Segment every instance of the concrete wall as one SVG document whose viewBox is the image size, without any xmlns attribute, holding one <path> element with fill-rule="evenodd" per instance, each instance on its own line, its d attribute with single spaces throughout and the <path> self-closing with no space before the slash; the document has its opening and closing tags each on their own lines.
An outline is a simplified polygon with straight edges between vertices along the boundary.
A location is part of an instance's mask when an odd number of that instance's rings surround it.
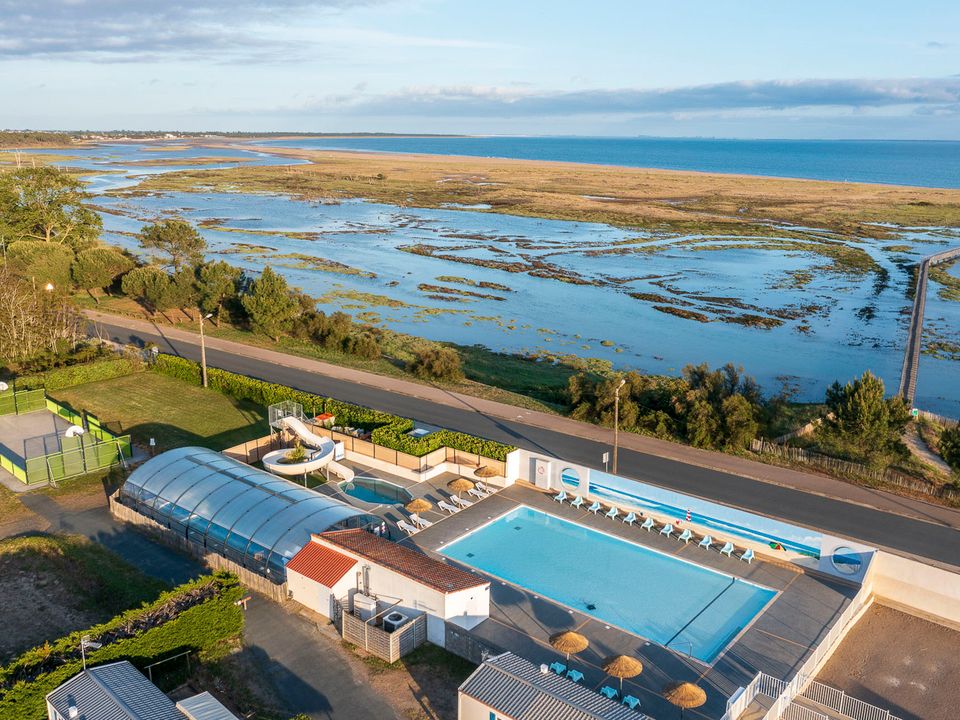
<svg viewBox="0 0 960 720">
<path fill-rule="evenodd" d="M 334 613 L 334 602 L 338 599 L 346 596 L 355 584 L 355 574 L 352 570 L 348 572 L 331 588 L 303 575 L 294 571 L 287 570 L 287 587 L 289 594 L 289 598 L 332 620 Z"/>
<path fill-rule="evenodd" d="M 934 567 L 915 560 L 879 550 L 874 560 L 871 575 L 873 593 L 879 602 L 960 630 L 960 574 Z"/>
<path fill-rule="evenodd" d="M 474 635 L 464 630 L 457 625 L 447 622 L 445 629 L 445 649 L 477 665 L 481 664 L 485 659 L 503 653 L 504 649 L 479 639 Z"/>
</svg>

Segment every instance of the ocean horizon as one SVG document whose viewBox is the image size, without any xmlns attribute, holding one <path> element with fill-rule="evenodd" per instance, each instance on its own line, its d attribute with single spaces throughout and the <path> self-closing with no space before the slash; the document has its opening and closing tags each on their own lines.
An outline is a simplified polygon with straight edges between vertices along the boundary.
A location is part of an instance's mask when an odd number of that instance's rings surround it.
<svg viewBox="0 0 960 720">
<path fill-rule="evenodd" d="M 405 136 L 303 137 L 254 141 L 256 145 L 316 149 L 445 155 L 569 162 L 643 168 L 803 179 L 960 189 L 960 141 L 935 140 L 765 140 L 695 138 L 479 135 L 475 136 Z"/>
</svg>

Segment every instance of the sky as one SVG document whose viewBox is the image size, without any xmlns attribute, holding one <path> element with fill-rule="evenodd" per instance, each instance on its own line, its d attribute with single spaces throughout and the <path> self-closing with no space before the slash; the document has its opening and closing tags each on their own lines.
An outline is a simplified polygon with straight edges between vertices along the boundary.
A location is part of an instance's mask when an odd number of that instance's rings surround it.
<svg viewBox="0 0 960 720">
<path fill-rule="evenodd" d="M 960 2 L 863 0 L 786 2 L 775 0 L 572 1 L 568 0 L 270 0 L 0 0 L 0 128 L 444 133 L 782 138 L 960 139 Z"/>
</svg>

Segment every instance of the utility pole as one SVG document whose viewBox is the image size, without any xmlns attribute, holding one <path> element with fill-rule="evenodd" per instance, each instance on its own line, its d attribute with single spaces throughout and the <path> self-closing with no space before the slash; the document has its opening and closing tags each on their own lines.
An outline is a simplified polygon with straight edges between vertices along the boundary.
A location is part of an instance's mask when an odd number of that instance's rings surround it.
<svg viewBox="0 0 960 720">
<path fill-rule="evenodd" d="M 619 423 L 619 395 L 621 390 L 626 383 L 626 379 L 621 379 L 615 390 L 615 412 L 614 435 L 612 470 L 613 474 L 617 474 L 618 466 L 618 445 Z"/>
<path fill-rule="evenodd" d="M 202 383 L 203 388 L 208 387 L 207 372 L 207 368 L 205 350 L 204 320 L 212 317 L 212 312 L 204 315 L 201 310 L 199 314 L 200 337 L 201 351 Z"/>
</svg>

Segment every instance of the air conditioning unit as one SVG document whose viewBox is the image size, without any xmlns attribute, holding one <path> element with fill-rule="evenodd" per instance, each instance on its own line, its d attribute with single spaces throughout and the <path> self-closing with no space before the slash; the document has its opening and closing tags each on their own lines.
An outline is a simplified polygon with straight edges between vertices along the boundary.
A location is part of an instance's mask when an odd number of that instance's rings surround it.
<svg viewBox="0 0 960 720">
<path fill-rule="evenodd" d="M 377 600 L 374 598 L 361 593 L 358 593 L 353 596 L 353 603 L 354 611 L 362 620 L 366 621 L 372 618 L 377 612 Z"/>
<path fill-rule="evenodd" d="M 396 611 L 390 613 L 383 618 L 383 628 L 385 632 L 392 633 L 398 629 L 407 622 L 408 618 L 406 615 Z"/>
</svg>

